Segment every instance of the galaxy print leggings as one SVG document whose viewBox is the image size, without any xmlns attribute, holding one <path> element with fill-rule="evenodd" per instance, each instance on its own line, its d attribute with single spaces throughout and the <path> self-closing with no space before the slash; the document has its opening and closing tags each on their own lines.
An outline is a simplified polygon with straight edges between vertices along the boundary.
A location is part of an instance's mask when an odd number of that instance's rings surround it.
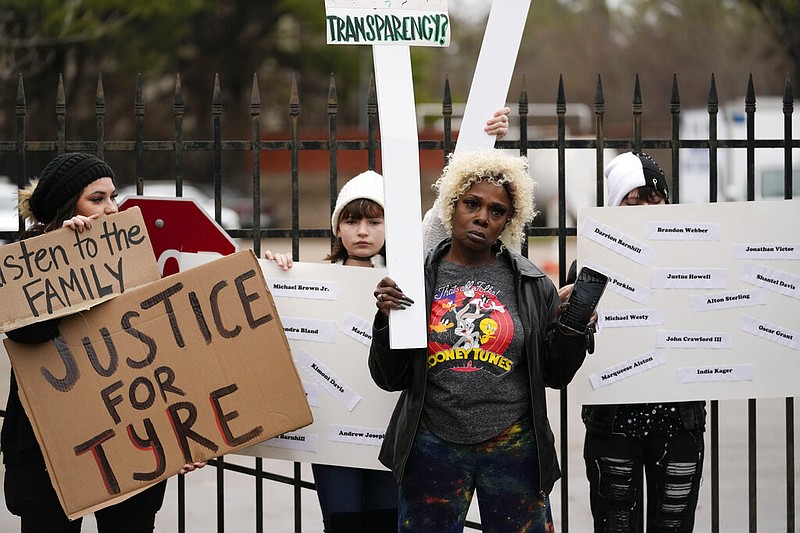
<svg viewBox="0 0 800 533">
<path fill-rule="evenodd" d="M 526 419 L 515 423 L 490 440 L 481 443 L 464 445 L 445 441 L 422 428 L 418 432 L 406 468 L 403 482 L 399 491 L 399 531 L 419 533 L 454 533 L 462 531 L 473 494 L 477 489 L 479 509 L 483 531 L 489 533 L 553 533 L 554 529 L 546 498 L 542 499 L 539 490 L 539 468 L 534 434 L 530 420 Z"/>
</svg>

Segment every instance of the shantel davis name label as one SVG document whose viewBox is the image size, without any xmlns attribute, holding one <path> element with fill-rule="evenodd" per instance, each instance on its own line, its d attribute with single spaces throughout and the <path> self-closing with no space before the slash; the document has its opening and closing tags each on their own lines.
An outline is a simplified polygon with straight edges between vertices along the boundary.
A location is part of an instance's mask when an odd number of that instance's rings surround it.
<svg viewBox="0 0 800 533">
<path fill-rule="evenodd" d="M 343 334 L 367 346 L 371 346 L 372 334 L 372 323 L 353 313 L 348 311 L 343 318 L 339 330 Z"/>
<path fill-rule="evenodd" d="M 339 425 L 331 424 L 329 427 L 329 440 L 335 442 L 340 442 L 354 444 L 361 444 L 375 446 L 381 446 L 385 437 L 385 429 L 369 428 L 354 426 Z"/>
<path fill-rule="evenodd" d="M 650 221 L 645 226 L 645 237 L 650 240 L 712 241 L 718 241 L 721 237 L 721 225 L 710 223 L 695 223 L 660 221 Z"/>
<path fill-rule="evenodd" d="M 800 333 L 798 330 L 768 322 L 749 316 L 743 315 L 741 319 L 741 330 L 747 333 L 790 348 L 794 350 L 800 350 Z"/>
<path fill-rule="evenodd" d="M 747 283 L 761 287 L 796 299 L 800 299 L 800 276 L 795 275 L 788 272 L 768 267 L 752 262 L 744 262 L 742 265 L 741 280 Z"/>
<path fill-rule="evenodd" d="M 630 327 L 635 327 L 659 325 L 663 324 L 665 320 L 663 309 L 629 309 L 625 310 L 600 311 L 600 315 L 603 328 Z"/>
<path fill-rule="evenodd" d="M 354 391 L 328 367 L 322 363 L 307 350 L 301 349 L 295 360 L 297 367 L 301 368 L 315 380 L 319 383 L 321 387 L 329 393 L 340 403 L 351 412 L 361 400 L 361 396 Z"/>
<path fill-rule="evenodd" d="M 318 435 L 314 434 L 306 433 L 299 431 L 283 433 L 262 443 L 271 447 L 278 448 L 299 450 L 317 453 L 318 445 Z"/>
<path fill-rule="evenodd" d="M 635 262 L 644 266 L 650 266 L 653 253 L 653 248 L 646 244 L 616 229 L 607 226 L 591 218 L 587 218 L 579 231 L 582 235 L 604 247 L 632 260 Z"/>
<path fill-rule="evenodd" d="M 272 278 L 267 280 L 270 291 L 276 297 L 301 298 L 323 300 L 339 300 L 341 291 L 340 284 L 336 282 L 316 280 L 280 279 Z"/>
<path fill-rule="evenodd" d="M 684 367 L 676 369 L 677 382 L 682 384 L 700 382 L 724 382 L 753 381 L 754 369 L 752 364 L 742 364 L 740 365 L 716 365 L 697 367 Z"/>
<path fill-rule="evenodd" d="M 781 259 L 788 260 L 800 260 L 800 243 L 746 243 L 742 244 L 733 244 L 733 258 L 738 259 L 777 260 Z"/>
<path fill-rule="evenodd" d="M 711 311 L 721 309 L 738 308 L 762 305 L 766 305 L 766 293 L 762 290 L 757 289 L 753 290 L 746 290 L 726 292 L 719 292 L 690 296 L 690 307 L 693 312 Z"/>
<path fill-rule="evenodd" d="M 691 289 L 703 288 L 704 289 L 722 289 L 727 288 L 728 280 L 728 273 L 727 269 L 721 268 L 655 268 L 651 270 L 651 285 L 653 288 L 666 289 L 680 289 L 684 288 Z"/>
<path fill-rule="evenodd" d="M 657 333 L 656 346 L 660 348 L 712 349 L 730 349 L 732 345 L 732 334 L 725 332 L 693 331 L 661 330 Z"/>
<path fill-rule="evenodd" d="M 633 376 L 666 363 L 666 359 L 660 351 L 654 350 L 591 375 L 589 377 L 592 386 L 595 390 Z"/>
<path fill-rule="evenodd" d="M 608 281 L 606 289 L 622 296 L 642 305 L 648 305 L 652 297 L 652 290 L 648 287 L 599 265 L 586 260 L 585 265 L 598 271 L 604 274 L 608 277 Z"/>
</svg>

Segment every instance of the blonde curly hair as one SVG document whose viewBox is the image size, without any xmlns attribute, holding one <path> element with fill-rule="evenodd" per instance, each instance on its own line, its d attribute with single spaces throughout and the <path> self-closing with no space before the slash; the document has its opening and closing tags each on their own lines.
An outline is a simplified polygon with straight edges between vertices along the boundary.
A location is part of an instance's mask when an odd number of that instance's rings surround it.
<svg viewBox="0 0 800 533">
<path fill-rule="evenodd" d="M 440 218 L 450 232 L 452 232 L 452 219 L 457 200 L 474 184 L 483 180 L 505 187 L 512 204 L 507 223 L 500 236 L 501 240 L 507 244 L 519 245 L 524 237 L 524 226 L 533 220 L 536 214 L 534 200 L 534 182 L 528 173 L 528 162 L 525 156 L 512 157 L 496 149 L 491 150 L 466 152 L 458 154 L 451 154 L 447 165 L 433 187 L 439 196 Z"/>
</svg>

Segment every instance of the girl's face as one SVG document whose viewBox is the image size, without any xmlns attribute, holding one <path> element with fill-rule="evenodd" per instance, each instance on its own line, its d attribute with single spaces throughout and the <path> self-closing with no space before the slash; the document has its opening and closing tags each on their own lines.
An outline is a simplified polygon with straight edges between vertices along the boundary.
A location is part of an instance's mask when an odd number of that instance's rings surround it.
<svg viewBox="0 0 800 533">
<path fill-rule="evenodd" d="M 342 244 L 349 255 L 366 258 L 371 257 L 379 253 L 383 246 L 385 241 L 385 235 L 384 216 L 377 217 L 366 217 L 362 218 L 348 217 L 343 217 L 340 221 L 338 227 L 338 236 L 342 239 Z"/>
<path fill-rule="evenodd" d="M 113 181 L 110 177 L 106 177 L 95 180 L 84 188 L 76 204 L 76 215 L 80 215 L 88 217 L 95 215 L 100 217 L 116 213 L 118 212 L 116 188 Z"/>
<path fill-rule="evenodd" d="M 457 199 L 452 219 L 452 236 L 453 246 L 465 251 L 469 250 L 473 253 L 481 253 L 488 252 L 497 240 L 505 227 L 511 212 L 511 200 L 505 188 L 484 180 L 475 183 Z"/>
</svg>

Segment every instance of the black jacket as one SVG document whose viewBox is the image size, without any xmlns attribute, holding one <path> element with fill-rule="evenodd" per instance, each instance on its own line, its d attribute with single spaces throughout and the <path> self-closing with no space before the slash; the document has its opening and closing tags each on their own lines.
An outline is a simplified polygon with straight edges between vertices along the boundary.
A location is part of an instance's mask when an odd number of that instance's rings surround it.
<svg viewBox="0 0 800 533">
<path fill-rule="evenodd" d="M 540 474 L 540 491 L 547 495 L 561 474 L 556 455 L 553 435 L 547 417 L 545 386 L 560 389 L 568 384 L 583 362 L 586 352 L 585 337 L 573 337 L 562 333 L 555 323 L 555 311 L 560 302 L 555 286 L 537 267 L 520 255 L 506 249 L 502 253 L 502 260 L 508 261 L 514 274 L 520 317 L 523 323 L 525 339 L 525 355 L 528 369 L 533 422 L 538 451 Z M 402 391 L 390 421 L 379 457 L 380 461 L 392 470 L 398 483 L 402 482 L 406 464 L 421 417 L 427 380 L 427 348 L 392 350 L 389 346 L 389 331 L 387 319 L 379 312 L 375 317 L 369 363 L 372 378 L 380 388 L 389 391 Z M 451 245 L 449 239 L 444 241 L 427 256 L 425 267 L 425 282 L 427 315 L 429 317 L 438 264 Z"/>
</svg>

